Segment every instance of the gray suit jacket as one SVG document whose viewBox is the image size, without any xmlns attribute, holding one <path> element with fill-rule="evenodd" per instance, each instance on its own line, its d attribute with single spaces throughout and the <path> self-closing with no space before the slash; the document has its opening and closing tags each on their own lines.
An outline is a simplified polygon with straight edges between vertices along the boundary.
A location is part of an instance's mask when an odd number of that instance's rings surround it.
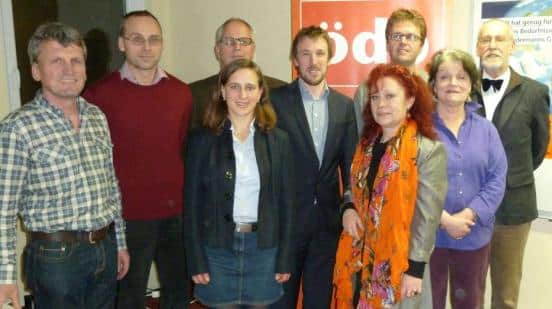
<svg viewBox="0 0 552 309">
<path fill-rule="evenodd" d="M 207 105 L 210 100 L 218 81 L 218 74 L 216 74 L 203 79 L 193 82 L 189 84 L 192 94 L 192 113 L 190 118 L 189 129 L 190 130 L 201 126 L 202 119 Z M 286 84 L 284 81 L 270 77 L 265 75 L 264 77 L 269 89 L 275 88 Z"/>
<path fill-rule="evenodd" d="M 418 154 L 417 158 L 418 174 L 418 187 L 414 215 L 410 226 L 409 259 L 416 261 L 422 261 L 428 263 L 434 246 L 436 235 L 447 192 L 448 185 L 447 176 L 447 156 L 445 148 L 439 141 L 435 141 L 422 136 L 418 134 Z M 420 297 L 410 297 L 403 299 L 400 303 L 393 306 L 392 309 L 408 309 L 429 308 L 433 308 L 431 291 L 430 270 L 428 264 L 426 264 L 422 281 L 422 291 Z"/>
<path fill-rule="evenodd" d="M 504 198 L 496 214 L 497 223 L 507 225 L 520 224 L 533 221 L 538 215 L 533 171 L 543 162 L 549 139 L 549 111 L 550 99 L 547 87 L 531 79 L 520 75 L 511 69 L 511 77 L 503 98 L 498 105 L 492 120 L 498 131 L 506 152 L 508 163 L 507 184 Z M 484 104 L 481 94 L 477 88 L 477 94 L 478 101 Z M 479 110 L 484 116 L 485 108 Z"/>
</svg>

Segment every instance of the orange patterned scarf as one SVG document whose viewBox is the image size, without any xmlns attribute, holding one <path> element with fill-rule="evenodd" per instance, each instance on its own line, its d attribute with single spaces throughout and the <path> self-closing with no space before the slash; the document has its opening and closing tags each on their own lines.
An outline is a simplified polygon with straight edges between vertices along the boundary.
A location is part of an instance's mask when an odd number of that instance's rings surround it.
<svg viewBox="0 0 552 309">
<path fill-rule="evenodd" d="M 334 308 L 349 309 L 353 307 L 353 280 L 357 272 L 361 271 L 360 296 L 357 308 L 364 309 L 389 308 L 400 301 L 400 289 L 401 277 L 408 267 L 408 258 L 411 220 L 414 212 L 417 189 L 417 180 L 418 176 L 416 164 L 418 147 L 416 137 L 418 128 L 413 120 L 407 120 L 400 128 L 397 135 L 390 140 L 380 162 L 370 198 L 370 191 L 367 187 L 367 179 L 375 138 L 367 144 L 362 142 L 357 146 L 351 169 L 351 182 L 355 208 L 362 220 L 365 227 L 361 241 L 354 241 L 350 235 L 345 232 L 341 235 L 338 247 L 334 272 Z"/>
</svg>

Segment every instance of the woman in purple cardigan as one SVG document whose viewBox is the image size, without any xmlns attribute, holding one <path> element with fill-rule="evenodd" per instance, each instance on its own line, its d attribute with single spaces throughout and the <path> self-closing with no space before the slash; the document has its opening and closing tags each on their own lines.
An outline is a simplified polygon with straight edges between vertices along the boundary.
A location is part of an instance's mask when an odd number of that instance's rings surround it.
<svg viewBox="0 0 552 309">
<path fill-rule="evenodd" d="M 448 49 L 436 53 L 433 57 L 430 69 L 429 83 L 436 99 L 436 111 L 433 116 L 437 133 L 448 154 L 447 170 L 448 182 L 448 190 L 436 240 L 436 247 L 430 260 L 430 268 L 434 309 L 444 309 L 446 305 L 447 286 L 451 286 L 450 297 L 452 308 L 479 308 L 483 301 L 485 281 L 488 267 L 489 245 L 493 229 L 494 215 L 504 195 L 507 164 L 504 149 L 494 125 L 476 112 L 480 105 L 469 101 L 472 90 L 478 89 L 480 75 L 472 58 L 468 53 L 460 50 Z"/>
</svg>

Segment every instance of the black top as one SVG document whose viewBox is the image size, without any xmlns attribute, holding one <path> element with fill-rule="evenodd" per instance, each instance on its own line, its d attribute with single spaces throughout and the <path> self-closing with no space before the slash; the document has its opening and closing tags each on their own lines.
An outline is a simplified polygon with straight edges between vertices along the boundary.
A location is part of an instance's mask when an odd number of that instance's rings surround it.
<svg viewBox="0 0 552 309">
<path fill-rule="evenodd" d="M 387 146 L 387 142 L 380 143 L 381 137 L 380 135 L 376 140 L 374 145 L 372 149 L 372 158 L 369 169 L 367 177 L 367 186 L 370 190 L 369 199 L 371 199 L 371 195 L 373 191 L 373 187 L 374 183 L 378 170 L 379 165 L 384 154 Z"/>
</svg>

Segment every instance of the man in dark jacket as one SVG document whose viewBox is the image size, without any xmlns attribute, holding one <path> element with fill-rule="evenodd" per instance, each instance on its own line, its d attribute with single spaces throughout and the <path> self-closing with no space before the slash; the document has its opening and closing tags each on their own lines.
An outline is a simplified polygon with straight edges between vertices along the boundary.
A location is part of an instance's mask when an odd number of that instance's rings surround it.
<svg viewBox="0 0 552 309">
<path fill-rule="evenodd" d="M 246 21 L 240 18 L 233 17 L 225 21 L 216 31 L 215 40 L 214 52 L 221 69 L 229 63 L 237 59 L 246 59 L 253 60 L 255 53 L 255 49 L 254 32 L 252 26 Z M 217 84 L 219 74 L 217 73 L 206 78 L 190 83 L 189 85 L 192 91 L 193 103 L 192 112 L 189 127 L 191 129 L 201 126 L 206 107 Z M 284 85 L 284 81 L 264 75 L 268 88 L 273 88 Z"/>
<path fill-rule="evenodd" d="M 326 80 L 327 67 L 332 56 L 331 42 L 328 33 L 320 28 L 312 26 L 302 29 L 294 38 L 290 56 L 300 77 L 292 83 L 273 90 L 271 94 L 271 99 L 278 117 L 277 126 L 288 133 L 291 144 L 291 150 L 295 165 L 296 221 L 293 237 L 295 244 L 295 266 L 290 279 L 284 286 L 285 294 L 274 307 L 284 309 L 295 308 L 300 284 L 302 279 L 303 295 L 303 308 L 329 308 L 332 285 L 332 278 L 338 239 L 341 229 L 340 204 L 350 202 L 349 179 L 351 162 L 357 141 L 356 124 L 352 100 L 328 87 Z M 345 190 L 344 198 L 340 194 L 339 185 L 340 179 Z M 337 173 L 340 167 L 341 174 Z"/>
</svg>

